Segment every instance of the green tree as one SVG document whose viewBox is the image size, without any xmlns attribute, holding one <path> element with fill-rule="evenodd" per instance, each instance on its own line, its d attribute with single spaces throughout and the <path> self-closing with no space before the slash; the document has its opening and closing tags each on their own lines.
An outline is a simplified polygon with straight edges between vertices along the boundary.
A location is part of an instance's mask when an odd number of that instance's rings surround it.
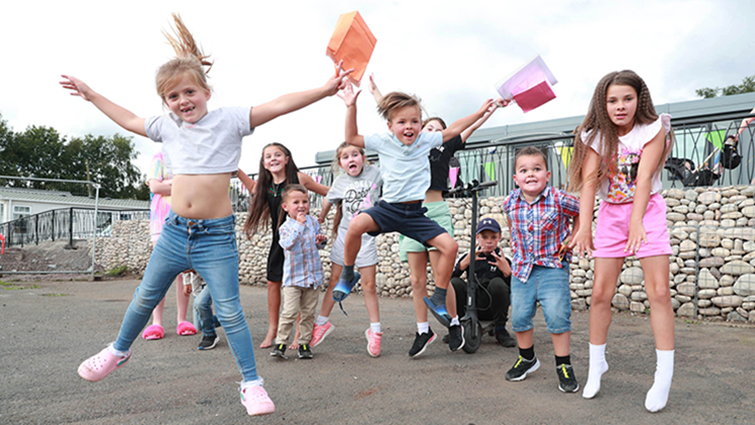
<svg viewBox="0 0 755 425">
<path fill-rule="evenodd" d="M 732 85 L 722 88 L 717 87 L 715 88 L 702 88 L 695 91 L 697 96 L 704 98 L 712 98 L 716 97 L 720 94 L 722 96 L 726 96 L 745 93 L 755 92 L 755 75 L 750 75 L 752 76 L 745 77 L 739 85 Z"/>
<path fill-rule="evenodd" d="M 23 132 L 14 133 L 0 115 L 0 175 L 25 176 L 54 179 L 88 180 L 101 184 L 100 197 L 149 200 L 149 191 L 144 183 L 145 178 L 132 162 L 137 156 L 134 143 L 129 138 L 116 134 L 110 137 L 87 135 L 82 138 L 74 138 L 69 141 L 61 137 L 54 128 L 31 126 Z M 87 195 L 86 189 L 80 184 L 59 183 L 55 182 L 9 180 L 1 183 L 9 186 L 69 191 L 76 195 Z"/>
</svg>

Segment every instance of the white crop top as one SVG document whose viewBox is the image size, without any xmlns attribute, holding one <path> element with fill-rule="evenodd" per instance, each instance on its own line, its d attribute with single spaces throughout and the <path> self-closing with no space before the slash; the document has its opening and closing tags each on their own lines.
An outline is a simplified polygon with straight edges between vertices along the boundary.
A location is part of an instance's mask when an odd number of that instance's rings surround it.
<svg viewBox="0 0 755 425">
<path fill-rule="evenodd" d="M 209 112 L 195 124 L 184 122 L 171 112 L 165 115 L 148 118 L 145 122 L 145 132 L 152 141 L 163 143 L 163 152 L 171 164 L 174 175 L 185 174 L 213 174 L 237 171 L 241 152 L 241 141 L 244 136 L 250 135 L 253 131 L 250 127 L 250 107 L 232 107 L 217 109 Z"/>
<path fill-rule="evenodd" d="M 632 202 L 636 186 L 637 171 L 644 146 L 653 139 L 661 130 L 661 125 L 667 135 L 671 129 L 670 121 L 672 117 L 668 114 L 661 114 L 657 120 L 649 124 L 636 124 L 628 134 L 619 137 L 619 143 L 617 151 L 617 162 L 616 173 L 609 176 L 600 183 L 597 193 L 600 199 L 612 203 L 623 203 Z M 658 193 L 662 188 L 660 172 L 656 172 L 651 181 L 651 194 Z M 602 156 L 600 144 L 602 134 L 598 133 L 592 143 L 591 148 L 597 153 Z M 582 140 L 586 141 L 592 130 L 582 132 L 581 136 Z"/>
</svg>

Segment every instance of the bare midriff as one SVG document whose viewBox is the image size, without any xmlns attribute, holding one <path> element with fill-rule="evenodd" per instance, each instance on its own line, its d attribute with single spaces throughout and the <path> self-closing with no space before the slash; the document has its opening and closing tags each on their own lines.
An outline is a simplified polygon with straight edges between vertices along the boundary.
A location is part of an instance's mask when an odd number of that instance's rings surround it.
<svg viewBox="0 0 755 425">
<path fill-rule="evenodd" d="M 177 214 L 185 218 L 204 219 L 210 219 L 226 217 L 232 214 L 232 208 L 229 196 L 229 189 L 231 173 L 195 175 L 182 174 L 174 176 L 172 183 L 172 200 L 171 209 Z"/>
<path fill-rule="evenodd" d="M 424 202 L 425 203 L 427 203 L 443 201 L 442 191 L 438 190 L 429 190 L 426 192 L 426 196 Z"/>
</svg>

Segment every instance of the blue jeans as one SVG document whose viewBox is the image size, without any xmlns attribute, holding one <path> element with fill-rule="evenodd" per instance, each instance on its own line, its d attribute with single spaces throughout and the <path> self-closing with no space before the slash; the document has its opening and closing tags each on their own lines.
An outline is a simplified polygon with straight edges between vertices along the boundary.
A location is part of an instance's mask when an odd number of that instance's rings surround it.
<svg viewBox="0 0 755 425">
<path fill-rule="evenodd" d="M 195 325 L 202 331 L 203 336 L 216 336 L 216 328 L 219 324 L 217 317 L 213 314 L 212 307 L 212 298 L 209 290 L 205 287 L 194 299 L 193 305 L 194 311 L 194 316 L 196 321 Z"/>
<path fill-rule="evenodd" d="M 524 332 L 534 328 L 532 320 L 536 313 L 538 301 L 541 305 L 548 331 L 553 334 L 560 334 L 571 330 L 571 295 L 569 285 L 569 263 L 564 260 L 561 268 L 552 268 L 534 265 L 527 281 L 523 282 L 512 275 L 511 284 L 512 328 L 514 332 Z"/>
<path fill-rule="evenodd" d="M 215 305 L 218 318 L 224 328 L 229 345 L 245 382 L 258 380 L 251 334 L 239 298 L 238 257 L 235 233 L 235 216 L 213 219 L 187 219 L 170 211 L 161 234 L 152 253 L 143 278 L 126 313 L 114 348 L 126 352 L 147 323 L 154 308 L 165 295 L 176 275 L 189 269 L 194 269 L 204 278 Z"/>
</svg>

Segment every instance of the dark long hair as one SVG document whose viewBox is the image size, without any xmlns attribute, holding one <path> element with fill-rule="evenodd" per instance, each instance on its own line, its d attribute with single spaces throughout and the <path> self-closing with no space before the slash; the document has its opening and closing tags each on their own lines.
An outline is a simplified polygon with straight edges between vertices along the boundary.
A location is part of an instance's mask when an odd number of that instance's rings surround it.
<svg viewBox="0 0 755 425">
<path fill-rule="evenodd" d="M 579 191 L 583 184 L 582 168 L 587 153 L 598 134 L 602 137 L 599 143 L 602 160 L 596 174 L 586 177 L 590 179 L 595 179 L 599 182 L 616 171 L 616 158 L 619 141 L 617 127 L 610 119 L 606 106 L 607 89 L 613 85 L 627 85 L 634 89 L 638 97 L 638 104 L 634 119 L 635 124 L 650 124 L 658 119 L 649 91 L 643 79 L 632 70 L 624 70 L 619 72 L 611 72 L 601 79 L 595 89 L 587 114 L 582 123 L 575 131 L 574 154 L 569 167 L 569 189 L 573 191 Z M 673 137 L 670 132 L 669 139 L 656 172 L 660 170 L 672 146 L 671 141 Z M 582 131 L 591 131 L 586 140 L 582 139 Z"/>
<path fill-rule="evenodd" d="M 244 231 L 249 239 L 259 230 L 260 223 L 265 231 L 272 214 L 279 212 L 270 212 L 266 194 L 273 182 L 272 174 L 264 166 L 264 150 L 270 147 L 275 147 L 281 150 L 288 159 L 286 167 L 286 181 L 288 185 L 299 180 L 296 178 L 299 171 L 292 157 L 290 150 L 280 143 L 273 142 L 267 145 L 263 148 L 262 154 L 259 165 L 259 174 L 251 201 L 249 212 L 244 227 Z"/>
</svg>

